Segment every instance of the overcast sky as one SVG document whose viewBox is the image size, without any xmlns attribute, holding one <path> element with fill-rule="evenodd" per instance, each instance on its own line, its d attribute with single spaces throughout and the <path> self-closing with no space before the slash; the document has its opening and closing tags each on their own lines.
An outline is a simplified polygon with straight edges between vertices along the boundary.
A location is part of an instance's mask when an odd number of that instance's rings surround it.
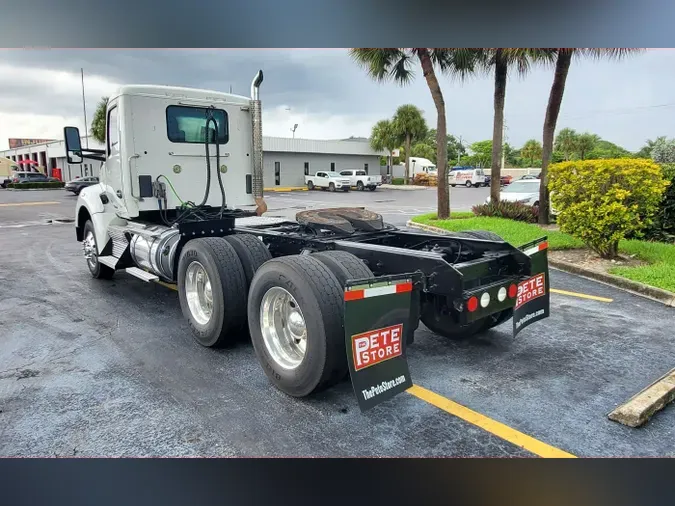
<svg viewBox="0 0 675 506">
<path fill-rule="evenodd" d="M 291 137 L 290 128 L 298 122 L 297 138 L 343 138 L 351 136 L 369 136 L 372 125 L 379 119 L 390 117 L 399 105 L 411 102 L 422 109 L 431 128 L 435 126 L 436 118 L 434 105 L 419 67 L 413 84 L 402 88 L 393 83 L 379 84 L 372 82 L 349 57 L 346 50 L 109 50 L 79 49 L 75 50 L 0 50 L 0 149 L 7 149 L 7 138 L 61 138 L 63 125 L 83 126 L 80 68 L 84 68 L 87 109 L 89 122 L 100 96 L 108 95 L 120 84 L 164 84 L 206 88 L 248 95 L 252 78 L 258 69 L 264 69 L 265 77 L 261 90 L 264 114 L 264 135 Z M 675 138 L 675 50 L 653 50 L 618 62 L 574 61 L 570 70 L 558 126 L 593 132 L 630 150 L 638 150 L 646 140 L 662 135 Z M 446 103 L 448 132 L 470 142 L 491 138 L 493 115 L 492 103 L 493 85 L 491 77 L 473 78 L 463 83 L 442 76 L 440 80 Z M 506 98 L 507 141 L 518 148 L 531 137 L 540 140 L 546 104 L 553 75 L 551 68 L 533 69 L 524 79 L 514 75 L 509 79 Z"/>
</svg>

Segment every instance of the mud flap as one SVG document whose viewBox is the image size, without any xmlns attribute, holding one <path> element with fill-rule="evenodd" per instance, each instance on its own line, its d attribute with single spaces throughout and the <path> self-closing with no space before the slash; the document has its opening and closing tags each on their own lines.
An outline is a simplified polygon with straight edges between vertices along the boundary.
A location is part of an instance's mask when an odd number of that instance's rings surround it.
<svg viewBox="0 0 675 506">
<path fill-rule="evenodd" d="M 530 257 L 531 268 L 530 277 L 518 283 L 516 302 L 513 315 L 513 337 L 525 328 L 534 323 L 550 316 L 550 280 L 547 253 L 548 244 L 546 236 L 524 245 L 519 248 L 523 253 Z"/>
<path fill-rule="evenodd" d="M 344 321 L 346 348 L 352 385 L 361 411 L 366 411 L 413 386 L 406 357 L 406 338 L 411 326 L 411 303 L 420 283 L 419 275 L 408 274 L 382 277 L 372 280 L 358 280 L 348 281 L 345 288 Z"/>
</svg>

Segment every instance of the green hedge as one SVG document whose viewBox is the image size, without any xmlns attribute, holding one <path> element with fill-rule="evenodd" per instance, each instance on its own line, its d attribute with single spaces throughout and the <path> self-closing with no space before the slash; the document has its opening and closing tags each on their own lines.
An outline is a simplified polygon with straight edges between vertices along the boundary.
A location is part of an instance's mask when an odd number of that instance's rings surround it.
<svg viewBox="0 0 675 506">
<path fill-rule="evenodd" d="M 405 179 L 403 178 L 393 178 L 392 180 L 392 184 L 395 185 L 404 185 L 405 181 Z"/>
<path fill-rule="evenodd" d="M 62 188 L 65 186 L 65 182 L 60 181 L 58 182 L 45 182 L 23 183 L 11 183 L 7 185 L 8 188 L 25 189 L 39 189 Z"/>
</svg>

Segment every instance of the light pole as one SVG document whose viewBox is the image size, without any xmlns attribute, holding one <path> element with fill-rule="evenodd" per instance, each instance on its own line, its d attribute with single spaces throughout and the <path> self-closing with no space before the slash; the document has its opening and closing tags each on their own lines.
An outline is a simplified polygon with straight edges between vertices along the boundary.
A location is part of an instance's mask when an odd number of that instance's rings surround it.
<svg viewBox="0 0 675 506">
<path fill-rule="evenodd" d="M 294 139 L 296 128 L 297 130 L 298 124 L 295 124 L 290 130 L 292 131 L 292 135 Z"/>
</svg>

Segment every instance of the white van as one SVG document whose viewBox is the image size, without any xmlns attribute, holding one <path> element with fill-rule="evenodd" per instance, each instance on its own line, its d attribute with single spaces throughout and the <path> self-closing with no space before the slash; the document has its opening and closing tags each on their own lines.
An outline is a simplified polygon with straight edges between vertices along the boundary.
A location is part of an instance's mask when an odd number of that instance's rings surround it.
<svg viewBox="0 0 675 506">
<path fill-rule="evenodd" d="M 483 168 L 465 167 L 453 167 L 449 173 L 449 179 L 448 179 L 450 186 L 454 187 L 458 185 L 469 187 L 473 187 L 488 186 Z"/>
</svg>

